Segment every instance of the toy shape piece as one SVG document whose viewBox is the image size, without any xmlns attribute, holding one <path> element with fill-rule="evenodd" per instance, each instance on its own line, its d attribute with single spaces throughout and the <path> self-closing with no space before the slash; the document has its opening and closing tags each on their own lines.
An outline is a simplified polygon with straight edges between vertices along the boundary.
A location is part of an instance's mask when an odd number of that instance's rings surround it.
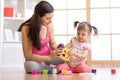
<svg viewBox="0 0 120 80">
<path fill-rule="evenodd" d="M 64 48 L 64 44 L 59 44 L 58 47 L 60 49 Z"/>
<path fill-rule="evenodd" d="M 36 75 L 37 73 L 37 71 L 36 70 L 32 70 L 32 75 Z"/>
<path fill-rule="evenodd" d="M 70 59 L 69 53 L 69 49 L 68 48 L 64 48 L 61 50 L 63 50 L 61 54 L 60 53 L 60 58 L 65 61 L 69 61 Z"/>
</svg>

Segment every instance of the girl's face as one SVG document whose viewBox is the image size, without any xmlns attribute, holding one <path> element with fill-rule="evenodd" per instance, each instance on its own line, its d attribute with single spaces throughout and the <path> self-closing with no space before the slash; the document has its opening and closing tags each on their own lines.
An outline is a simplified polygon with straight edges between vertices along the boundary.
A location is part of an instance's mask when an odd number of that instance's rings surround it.
<svg viewBox="0 0 120 80">
<path fill-rule="evenodd" d="M 77 40 L 80 42 L 86 42 L 88 39 L 90 34 L 89 33 L 87 30 L 78 30 L 77 33 Z"/>
<path fill-rule="evenodd" d="M 53 15 L 53 11 L 52 13 L 46 13 L 42 18 L 41 16 L 41 20 L 40 20 L 42 25 L 47 26 L 52 22 Z"/>
</svg>

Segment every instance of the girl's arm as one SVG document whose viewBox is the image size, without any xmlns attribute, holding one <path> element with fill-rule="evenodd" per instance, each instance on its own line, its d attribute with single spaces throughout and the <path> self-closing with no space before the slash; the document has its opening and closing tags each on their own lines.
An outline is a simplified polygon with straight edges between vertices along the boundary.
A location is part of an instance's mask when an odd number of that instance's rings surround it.
<svg viewBox="0 0 120 80">
<path fill-rule="evenodd" d="M 37 55 L 32 53 L 31 47 L 30 40 L 27 35 L 28 35 L 28 26 L 24 26 L 22 29 L 21 33 L 22 35 L 22 43 L 23 53 L 26 61 L 32 60 L 37 61 L 41 61 L 46 62 L 47 61 L 51 61 L 51 56 L 43 56 Z M 53 51 L 52 53 L 54 53 Z M 53 57 L 53 54 L 52 55 Z"/>
<path fill-rule="evenodd" d="M 90 54 L 90 51 L 88 50 L 84 50 L 84 52 L 80 54 L 80 53 L 71 52 L 70 55 L 73 56 L 74 56 L 80 59 L 84 59 L 88 57 L 88 54 Z"/>
<path fill-rule="evenodd" d="M 70 41 L 69 43 L 67 43 L 65 47 L 69 49 L 70 49 L 72 45 Z"/>
</svg>

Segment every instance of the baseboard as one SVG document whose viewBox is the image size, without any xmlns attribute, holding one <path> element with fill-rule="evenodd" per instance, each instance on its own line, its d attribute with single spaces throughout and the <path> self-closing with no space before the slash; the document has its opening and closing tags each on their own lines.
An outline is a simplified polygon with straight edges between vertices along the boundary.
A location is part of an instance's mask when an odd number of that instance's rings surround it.
<svg viewBox="0 0 120 80">
<path fill-rule="evenodd" d="M 0 68 L 24 68 L 24 65 L 0 65 Z"/>
</svg>

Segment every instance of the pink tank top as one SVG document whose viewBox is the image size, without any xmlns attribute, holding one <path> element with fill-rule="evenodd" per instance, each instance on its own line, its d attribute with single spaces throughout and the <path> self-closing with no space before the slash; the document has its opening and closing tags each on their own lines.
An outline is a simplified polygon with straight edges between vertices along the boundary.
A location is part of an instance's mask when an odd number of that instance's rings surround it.
<svg viewBox="0 0 120 80">
<path fill-rule="evenodd" d="M 44 55 L 49 55 L 51 52 L 51 47 L 50 49 L 48 42 L 49 44 L 49 40 L 50 28 L 48 26 L 47 30 L 47 34 L 45 39 L 41 40 L 41 44 L 42 46 L 41 50 L 37 50 L 36 48 L 32 46 L 32 52 L 33 54 Z"/>
</svg>

